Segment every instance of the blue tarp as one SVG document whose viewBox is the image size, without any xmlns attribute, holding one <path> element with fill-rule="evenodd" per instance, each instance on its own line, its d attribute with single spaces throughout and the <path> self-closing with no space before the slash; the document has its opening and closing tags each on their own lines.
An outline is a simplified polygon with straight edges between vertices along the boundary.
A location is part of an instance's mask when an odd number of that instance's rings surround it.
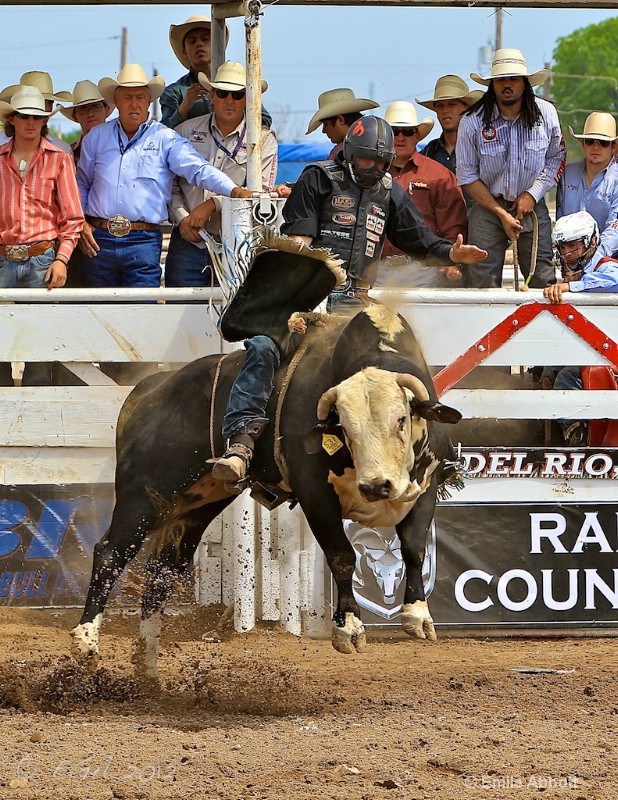
<svg viewBox="0 0 618 800">
<path fill-rule="evenodd" d="M 324 142 L 287 144 L 279 142 L 278 149 L 278 169 L 276 183 L 295 182 L 302 171 L 309 163 L 325 160 L 332 149 L 334 145 L 326 139 Z"/>
</svg>

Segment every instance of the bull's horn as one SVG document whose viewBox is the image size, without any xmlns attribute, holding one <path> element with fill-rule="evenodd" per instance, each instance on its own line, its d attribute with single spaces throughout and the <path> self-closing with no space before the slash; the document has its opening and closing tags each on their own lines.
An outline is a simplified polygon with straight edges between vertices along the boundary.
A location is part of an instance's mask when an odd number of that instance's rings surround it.
<svg viewBox="0 0 618 800">
<path fill-rule="evenodd" d="M 317 418 L 320 420 L 325 420 L 330 412 L 337 399 L 338 390 L 336 386 L 323 393 L 318 402 L 317 409 Z"/>
<path fill-rule="evenodd" d="M 410 389 L 418 400 L 425 402 L 429 400 L 429 394 L 427 388 L 421 380 L 411 374 L 397 373 L 395 377 L 398 384 L 404 388 Z"/>
</svg>

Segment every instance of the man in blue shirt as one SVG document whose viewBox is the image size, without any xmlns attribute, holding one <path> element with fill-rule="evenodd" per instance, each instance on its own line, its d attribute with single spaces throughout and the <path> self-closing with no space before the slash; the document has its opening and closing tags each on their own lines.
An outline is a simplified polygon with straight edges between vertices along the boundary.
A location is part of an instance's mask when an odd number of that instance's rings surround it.
<svg viewBox="0 0 618 800">
<path fill-rule="evenodd" d="M 83 209 L 86 217 L 80 245 L 85 257 L 84 267 L 87 284 L 92 287 L 159 287 L 161 275 L 160 261 L 162 237 L 160 225 L 168 219 L 167 205 L 171 197 L 174 175 L 185 178 L 189 183 L 224 196 L 250 197 L 250 192 L 237 186 L 231 179 L 210 164 L 178 133 L 149 118 L 150 104 L 160 96 L 165 85 L 163 78 L 158 76 L 149 80 L 140 65 L 128 64 L 119 72 L 118 79 L 104 78 L 98 84 L 101 95 L 118 109 L 119 119 L 97 126 L 84 137 L 77 175 Z"/>
<path fill-rule="evenodd" d="M 558 186 L 556 203 L 557 207 L 556 219 L 585 209 L 595 220 L 600 232 L 600 242 L 597 252 L 598 256 L 613 256 L 618 250 L 618 167 L 613 159 L 618 146 L 615 120 L 611 114 L 602 112 L 593 112 L 586 118 L 583 134 L 576 134 L 569 128 L 572 136 L 581 141 L 584 153 L 584 159 L 578 162 L 568 164 Z"/>
</svg>

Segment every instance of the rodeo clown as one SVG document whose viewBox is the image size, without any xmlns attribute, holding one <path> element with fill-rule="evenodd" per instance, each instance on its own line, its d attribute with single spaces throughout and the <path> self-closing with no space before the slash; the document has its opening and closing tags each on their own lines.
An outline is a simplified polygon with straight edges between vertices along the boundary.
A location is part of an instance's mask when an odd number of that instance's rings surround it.
<svg viewBox="0 0 618 800">
<path fill-rule="evenodd" d="M 600 235 L 596 220 L 586 211 L 580 211 L 560 218 L 555 224 L 552 236 L 552 240 L 562 273 L 562 280 L 544 289 L 544 296 L 553 304 L 559 304 L 562 300 L 564 293 L 585 291 L 598 292 L 618 292 L 618 260 L 604 255 L 600 250 Z M 553 388 L 559 390 L 582 390 L 585 386 L 580 366 L 566 366 L 561 368 L 549 368 L 544 371 L 547 376 L 559 369 L 553 383 Z M 587 443 L 588 425 L 585 421 L 559 420 L 565 441 L 570 446 L 576 447 Z M 587 381 L 594 378 L 590 369 L 596 369 L 594 375 L 598 381 L 599 369 L 609 376 L 610 371 L 608 367 L 586 368 Z M 613 388 L 614 381 L 610 379 L 605 388 Z"/>
<path fill-rule="evenodd" d="M 464 245 L 461 234 L 454 244 L 433 234 L 427 227 L 416 205 L 387 173 L 395 154 L 393 132 L 386 120 L 373 116 L 364 116 L 352 125 L 345 137 L 343 151 L 333 160 L 310 165 L 302 173 L 283 209 L 284 222 L 281 231 L 301 245 L 300 254 L 326 250 L 338 259 L 345 272 L 345 279 L 339 286 L 332 271 L 319 269 L 317 260 L 311 260 L 309 268 L 311 292 L 301 288 L 294 276 L 297 271 L 296 261 L 275 279 L 270 277 L 271 292 L 261 259 L 258 282 L 255 260 L 245 282 L 222 318 L 220 331 L 227 340 L 236 341 L 245 337 L 246 358 L 231 390 L 223 425 L 223 435 L 227 443 L 226 453 L 213 466 L 213 477 L 234 485 L 246 477 L 256 441 L 267 425 L 266 407 L 272 391 L 274 374 L 286 349 L 288 312 L 311 310 L 330 294 L 330 309 L 356 312 L 369 303 L 367 293 L 374 283 L 384 242 L 387 237 L 399 249 L 413 256 L 432 257 L 441 263 L 474 263 L 487 257 L 487 252 L 475 246 Z"/>
</svg>

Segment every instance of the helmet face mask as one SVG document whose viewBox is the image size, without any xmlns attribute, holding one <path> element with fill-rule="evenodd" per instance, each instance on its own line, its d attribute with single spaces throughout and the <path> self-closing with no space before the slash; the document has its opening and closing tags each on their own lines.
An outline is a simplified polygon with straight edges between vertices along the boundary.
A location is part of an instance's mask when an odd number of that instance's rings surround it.
<svg viewBox="0 0 618 800">
<path fill-rule="evenodd" d="M 344 159 L 348 163 L 352 176 L 358 185 L 364 188 L 370 188 L 380 181 L 387 172 L 395 155 L 393 133 L 389 125 L 383 119 L 369 115 L 360 118 L 351 125 L 344 140 Z M 358 159 L 368 159 L 373 163 L 368 166 L 358 164 Z"/>
<path fill-rule="evenodd" d="M 586 265 L 595 253 L 599 243 L 599 233 L 597 223 L 588 212 L 582 211 L 562 217 L 556 222 L 552 235 L 552 241 L 557 259 L 560 265 L 564 282 L 568 283 L 580 280 Z"/>
</svg>

